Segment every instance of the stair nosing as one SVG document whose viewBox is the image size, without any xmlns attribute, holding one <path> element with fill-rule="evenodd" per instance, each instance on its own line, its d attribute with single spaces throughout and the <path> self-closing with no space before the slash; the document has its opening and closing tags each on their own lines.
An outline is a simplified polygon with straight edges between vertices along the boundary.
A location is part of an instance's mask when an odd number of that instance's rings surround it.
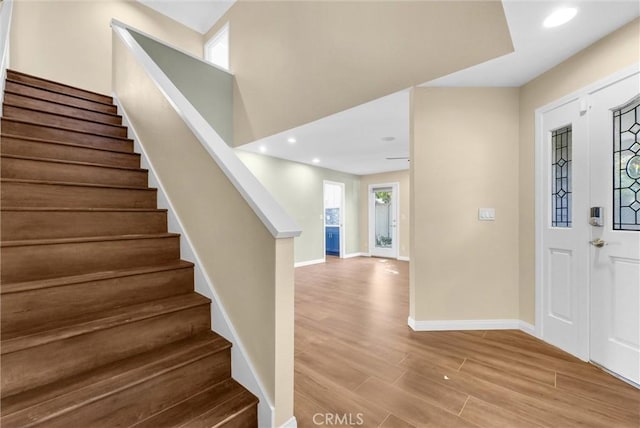
<svg viewBox="0 0 640 428">
<path fill-rule="evenodd" d="M 28 184 L 49 185 L 71 186 L 82 187 L 107 188 L 117 189 L 130 190 L 152 191 L 156 192 L 157 188 L 131 186 L 113 185 L 89 183 L 73 182 L 69 182 L 45 180 L 13 179 L 15 178 L 0 178 L 0 183 L 4 182 L 11 183 L 21 183 Z"/>
<path fill-rule="evenodd" d="M 258 403 L 257 399 L 249 390 L 245 391 L 241 391 L 237 394 L 232 397 L 221 403 L 217 406 L 195 417 L 181 425 L 177 428 L 182 428 L 186 427 L 193 421 L 199 419 L 197 418 L 205 417 L 212 414 L 217 408 L 230 401 L 238 398 L 238 396 L 248 393 L 254 398 L 254 402 L 243 407 L 236 412 L 221 420 L 214 426 L 212 428 L 220 427 L 224 424 Z"/>
<path fill-rule="evenodd" d="M 85 101 L 91 102 L 102 105 L 107 106 L 114 106 L 113 101 L 110 103 L 95 100 L 88 98 L 51 89 L 52 88 L 47 88 L 30 83 L 25 82 L 21 82 L 17 80 L 7 77 L 5 80 L 12 83 L 30 87 L 52 93 L 70 97 Z M 83 91 L 83 89 L 77 88 L 73 88 L 78 90 Z M 96 95 L 102 95 L 101 93 Z"/>
<path fill-rule="evenodd" d="M 110 329 L 120 326 L 134 323 L 210 304 L 211 300 L 195 292 L 190 292 L 161 299 L 157 299 L 146 302 L 101 311 L 90 314 L 94 318 L 89 318 L 81 322 L 52 328 L 47 330 L 28 332 L 24 334 L 0 341 L 1 346 L 0 355 L 5 355 L 26 350 L 51 343 Z M 148 308 L 154 303 L 165 302 L 174 300 L 180 303 L 170 308 L 155 309 L 145 313 L 135 310 L 139 308 Z M 180 300 L 193 299 L 187 303 Z M 13 333 L 20 334 L 20 330 Z"/>
<path fill-rule="evenodd" d="M 193 263 L 183 260 L 179 260 L 179 262 L 133 268 L 121 269 L 108 271 L 94 272 L 84 274 L 21 282 L 15 283 L 3 284 L 0 290 L 0 295 L 5 295 L 45 289 L 54 288 L 97 281 L 103 281 L 118 278 L 122 278 L 143 275 L 151 273 L 164 272 L 175 270 L 188 269 L 195 267 Z"/>
<path fill-rule="evenodd" d="M 127 129 L 127 126 L 107 123 L 97 121 L 89 119 L 76 117 L 65 114 L 57 113 L 41 109 L 30 107 L 26 107 L 13 104 L 14 103 L 4 102 L 2 106 L 7 106 L 19 109 L 26 110 L 34 112 L 43 113 L 60 117 L 82 121 L 87 123 L 100 125 L 123 129 Z M 2 115 L 4 117 L 11 120 L 11 117 Z"/>
<path fill-rule="evenodd" d="M 77 106 L 66 104 L 62 102 L 51 100 L 46 99 L 30 95 L 22 94 L 14 91 L 10 89 L 5 89 L 5 93 L 21 97 L 28 98 L 32 100 L 41 101 L 46 103 L 50 103 L 70 108 L 73 108 L 89 112 L 101 114 L 122 119 L 122 115 L 115 113 L 104 112 L 84 107 Z M 18 82 L 14 81 L 14 83 L 20 83 Z"/>
<path fill-rule="evenodd" d="M 96 147 L 83 145 L 82 144 L 72 143 L 62 141 L 45 139 L 34 137 L 25 136 L 13 134 L 9 134 L 1 133 L 0 137 L 20 139 L 24 140 L 37 142 L 51 144 L 63 145 L 73 147 L 102 151 L 136 156 L 138 157 L 142 156 L 139 153 L 127 151 L 122 151 L 113 149 Z"/>
<path fill-rule="evenodd" d="M 33 75 L 23 72 L 9 68 L 7 71 L 13 73 L 32 78 L 38 80 L 66 87 L 72 89 L 77 90 L 107 98 L 111 99 L 111 102 L 113 102 L 113 96 L 104 94 L 94 91 L 74 86 L 68 84 L 62 83 L 38 76 Z"/>
<path fill-rule="evenodd" d="M 113 166 L 109 165 L 86 162 L 65 160 L 49 158 L 43 158 L 39 157 L 18 155 L 8 154 L 0 154 L 0 158 L 6 158 L 24 160 L 32 161 L 74 165 L 81 166 L 102 168 L 123 170 L 137 172 L 148 172 L 148 169 L 132 167 L 118 166 Z"/>
<path fill-rule="evenodd" d="M 96 208 L 86 207 L 31 207 L 9 206 L 11 207 L 0 206 L 0 212 L 10 211 L 31 212 L 45 212 L 49 211 L 54 212 L 142 212 L 161 212 L 165 213 L 169 210 L 165 208 L 123 208 L 101 207 Z"/>
<path fill-rule="evenodd" d="M 106 138 L 119 141 L 125 142 L 129 142 L 133 143 L 133 140 L 126 137 L 121 137 L 113 136 L 92 132 L 70 128 L 53 125 L 39 123 L 26 120 L 6 117 L 2 116 L 2 120 L 30 125 L 32 125 L 60 130 L 98 137 Z"/>
<path fill-rule="evenodd" d="M 236 394 L 232 395 L 213 408 L 209 409 L 193 418 L 191 418 L 175 428 L 180 428 L 191 422 L 195 419 L 203 416 L 225 404 L 230 401 L 247 392 L 246 388 L 243 386 L 236 380 L 232 377 L 225 379 L 207 388 L 198 391 L 194 394 L 179 401 L 168 407 L 163 409 L 159 412 L 152 415 L 142 420 L 136 422 L 131 428 L 134 428 L 139 425 L 162 414 L 163 413 L 190 401 L 196 396 L 210 391 L 219 387 L 224 383 L 230 382 L 234 383 L 240 387 Z M 242 411 L 246 410 L 246 406 Z"/>
<path fill-rule="evenodd" d="M 179 343 L 187 348 L 162 357 L 140 362 L 132 367 L 120 372 L 116 372 L 112 375 L 89 383 L 82 384 L 77 388 L 65 391 L 60 395 L 49 394 L 49 398 L 28 405 L 4 416 L 9 417 L 22 413 L 59 400 L 64 400 L 79 403 L 75 405 L 58 408 L 73 410 L 96 401 L 151 380 L 157 377 L 186 366 L 207 357 L 231 348 L 231 343 L 223 337 L 211 331 L 183 339 Z M 135 355 L 123 360 L 111 363 L 92 371 L 78 375 L 76 378 L 80 378 L 98 370 L 108 368 L 114 368 L 116 363 L 121 365 L 122 361 L 131 361 L 142 356 L 147 357 L 158 351 L 154 349 L 141 354 Z M 44 422 L 67 412 L 58 411 L 36 421 L 36 423 Z M 104 394 L 91 394 L 88 390 L 96 388 L 107 389 Z M 86 395 L 86 400 L 73 400 L 73 395 Z M 233 378 L 229 377 L 215 384 L 215 386 L 230 380 L 237 383 Z M 162 347 L 166 349 L 170 345 L 175 346 L 173 343 Z M 193 354 L 198 353 L 189 357 L 189 354 Z M 164 366 L 164 368 L 154 366 Z M 211 347 L 215 348 L 206 350 Z"/>
<path fill-rule="evenodd" d="M 36 239 L 28 240 L 0 241 L 0 248 L 7 248 L 43 245 L 55 245 L 93 242 L 114 241 L 139 240 L 142 239 L 159 239 L 180 237 L 180 234 L 166 232 L 168 233 L 146 234 L 109 235 L 101 236 L 80 237 L 66 238 Z"/>
</svg>

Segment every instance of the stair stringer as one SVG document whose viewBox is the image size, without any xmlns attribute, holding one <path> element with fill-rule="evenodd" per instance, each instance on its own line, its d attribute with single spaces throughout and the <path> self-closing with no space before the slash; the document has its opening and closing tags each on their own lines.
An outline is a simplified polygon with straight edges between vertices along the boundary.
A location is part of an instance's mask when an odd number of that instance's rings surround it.
<svg viewBox="0 0 640 428">
<path fill-rule="evenodd" d="M 123 120 L 123 124 L 128 130 L 128 137 L 134 141 L 134 152 L 141 154 L 141 168 L 148 169 L 148 186 L 157 189 L 157 208 L 162 209 L 167 209 L 168 232 L 181 234 L 180 245 L 181 259 L 194 263 L 194 285 L 195 291 L 211 299 L 211 322 L 212 330 L 232 343 L 231 356 L 232 377 L 259 398 L 258 409 L 258 426 L 263 427 L 275 427 L 275 410 L 274 406 L 265 393 L 265 389 L 248 357 L 245 348 L 227 314 L 216 291 L 212 280 L 202 268 L 202 263 L 193 248 L 189 235 L 185 230 L 144 148 L 126 111 L 120 102 L 116 94 L 112 93 L 113 100 Z M 294 419 L 286 423 L 287 428 L 295 428 L 297 424 Z"/>
</svg>

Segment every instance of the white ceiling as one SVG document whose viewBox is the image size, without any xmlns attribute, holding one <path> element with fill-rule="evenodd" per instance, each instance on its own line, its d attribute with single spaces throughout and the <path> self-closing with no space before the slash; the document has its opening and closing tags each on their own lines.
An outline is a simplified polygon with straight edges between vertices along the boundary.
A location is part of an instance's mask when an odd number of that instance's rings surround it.
<svg viewBox="0 0 640 428">
<path fill-rule="evenodd" d="M 426 83 L 423 86 L 520 86 L 640 15 L 640 2 L 633 0 L 504 0 L 503 4 L 515 51 L 507 55 Z M 259 153 L 262 146 L 268 155 L 360 175 L 409 168 L 407 160 L 385 160 L 386 157 L 408 156 L 409 150 L 409 91 L 402 91 L 279 134 L 243 146 L 239 149 Z M 138 0 L 143 3 L 202 33 L 206 32 L 226 11 L 235 0 Z M 550 29 L 543 28 L 542 22 L 547 15 L 562 5 L 578 7 L 578 15 L 566 25 Z M 395 136 L 395 141 L 385 142 L 381 138 Z M 297 143 L 291 144 L 286 141 L 290 137 L 296 137 Z M 314 158 L 321 160 L 318 164 L 311 163 Z"/>
<path fill-rule="evenodd" d="M 137 0 L 141 3 L 165 15 L 202 34 L 206 33 L 226 12 L 233 4 L 236 0 Z"/>
</svg>

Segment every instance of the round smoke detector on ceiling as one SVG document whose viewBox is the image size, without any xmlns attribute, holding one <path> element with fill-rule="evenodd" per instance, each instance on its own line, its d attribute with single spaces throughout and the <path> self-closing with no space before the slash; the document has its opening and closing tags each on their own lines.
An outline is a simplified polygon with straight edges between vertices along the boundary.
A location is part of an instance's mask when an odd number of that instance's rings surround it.
<svg viewBox="0 0 640 428">
<path fill-rule="evenodd" d="M 391 136 L 385 136 L 387 137 L 382 137 L 381 140 L 387 142 L 394 141 L 395 139 L 395 137 Z"/>
</svg>

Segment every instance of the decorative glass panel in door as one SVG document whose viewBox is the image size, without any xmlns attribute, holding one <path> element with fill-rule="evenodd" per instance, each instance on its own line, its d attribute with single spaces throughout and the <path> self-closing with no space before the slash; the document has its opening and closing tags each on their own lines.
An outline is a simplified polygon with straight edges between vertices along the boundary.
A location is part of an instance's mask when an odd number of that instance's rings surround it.
<svg viewBox="0 0 640 428">
<path fill-rule="evenodd" d="M 375 208 L 374 212 L 375 218 L 375 246 L 378 248 L 391 248 L 393 243 L 392 194 L 392 188 L 386 188 L 384 189 L 375 189 L 374 193 L 375 199 Z"/>
</svg>

